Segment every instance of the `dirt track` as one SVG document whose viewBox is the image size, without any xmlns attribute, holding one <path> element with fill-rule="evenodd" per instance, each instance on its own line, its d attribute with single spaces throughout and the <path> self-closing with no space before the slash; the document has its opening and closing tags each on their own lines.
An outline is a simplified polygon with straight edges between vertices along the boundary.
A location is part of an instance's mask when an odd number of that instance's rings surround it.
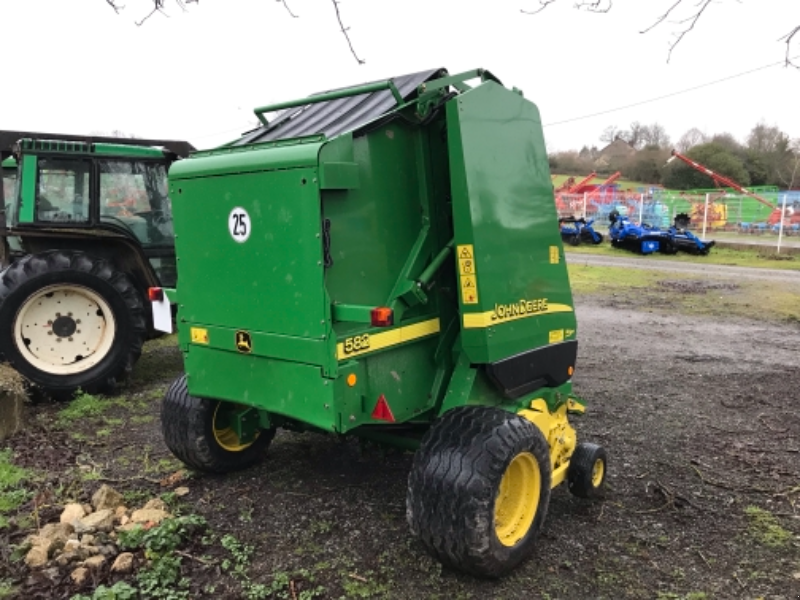
<svg viewBox="0 0 800 600">
<path fill-rule="evenodd" d="M 588 413 L 576 424 L 581 439 L 601 442 L 609 451 L 609 488 L 605 502 L 592 504 L 572 498 L 564 488 L 554 491 L 547 523 L 534 557 L 502 582 L 486 582 L 439 568 L 407 534 L 404 501 L 410 454 L 359 450 L 358 444 L 281 431 L 261 466 L 224 478 L 201 477 L 184 482 L 192 492 L 182 500 L 183 511 L 205 515 L 217 535 L 229 533 L 257 548 L 248 574 L 276 591 L 265 597 L 295 600 L 294 594 L 309 592 L 304 598 L 517 598 L 702 600 L 710 598 L 792 600 L 800 597 L 800 422 L 797 401 L 800 384 L 800 328 L 797 324 L 677 315 L 642 304 L 635 292 L 617 298 L 577 296 L 580 349 L 574 388 L 589 401 Z M 47 479 L 63 483 L 76 480 L 75 461 L 94 464 L 123 491 L 157 494 L 165 488 L 130 477 L 141 475 L 143 451 L 148 466 L 163 465 L 161 476 L 177 469 L 161 440 L 157 421 L 144 422 L 159 411 L 158 395 L 181 368 L 175 347 L 151 347 L 137 370 L 128 408 L 114 407 L 107 415 L 83 420 L 70 429 L 88 436 L 83 442 L 52 431 L 45 442 L 40 428 L 11 440 L 20 462 L 47 470 Z M 238 584 L 218 567 L 227 552 L 218 545 L 189 548 L 190 553 L 207 557 L 209 564 L 185 559 L 183 570 L 192 582 L 193 598 L 243 598 Z M 68 598 L 72 591 L 66 583 L 53 584 L 30 579 L 22 598 Z M 125 421 L 108 439 L 93 435 L 109 416 Z M 0 561 L 0 577 L 27 578 L 20 565 Z M 59 406 L 39 406 L 40 423 L 49 427 Z M 86 500 L 98 481 L 76 481 Z M 681 289 L 664 288 L 664 305 Z M 12 544 L 23 533 L 11 534 Z"/>
</svg>

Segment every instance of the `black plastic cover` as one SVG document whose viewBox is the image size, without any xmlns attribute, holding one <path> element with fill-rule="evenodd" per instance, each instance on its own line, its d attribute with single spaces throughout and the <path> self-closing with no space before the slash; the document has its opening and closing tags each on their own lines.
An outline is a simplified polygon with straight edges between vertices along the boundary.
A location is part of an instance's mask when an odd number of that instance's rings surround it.
<svg viewBox="0 0 800 600">
<path fill-rule="evenodd" d="M 353 96 L 287 109 L 265 127 L 260 127 L 244 134 L 242 138 L 226 145 L 231 146 L 239 146 L 276 140 L 296 138 L 322 134 L 330 138 L 347 131 L 351 131 L 391 111 L 397 103 L 390 89 L 381 91 Z M 391 78 L 404 100 L 410 100 L 414 95 L 419 85 L 446 73 L 445 69 L 439 68 Z M 348 88 L 338 88 L 312 95 L 317 95 Z"/>
<path fill-rule="evenodd" d="M 516 399 L 527 393 L 542 387 L 556 387 L 565 383 L 570 379 L 569 366 L 575 367 L 577 355 L 577 340 L 572 340 L 536 349 L 492 363 L 485 365 L 486 373 L 507 399 Z"/>
</svg>

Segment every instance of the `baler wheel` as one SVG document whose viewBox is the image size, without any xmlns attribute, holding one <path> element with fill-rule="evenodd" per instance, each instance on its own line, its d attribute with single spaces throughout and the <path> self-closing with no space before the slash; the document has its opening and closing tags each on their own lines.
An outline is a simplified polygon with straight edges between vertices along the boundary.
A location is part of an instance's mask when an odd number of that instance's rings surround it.
<svg viewBox="0 0 800 600">
<path fill-rule="evenodd" d="M 188 391 L 185 374 L 172 383 L 166 394 L 162 404 L 161 417 L 162 432 L 166 445 L 177 458 L 189 466 L 200 471 L 215 473 L 225 473 L 249 467 L 259 460 L 275 435 L 275 429 L 259 430 L 252 442 L 242 443 L 233 429 L 227 422 L 225 413 L 236 409 L 236 404 L 191 396 Z"/>
<path fill-rule="evenodd" d="M 407 498 L 407 518 L 412 532 L 434 556 L 447 565 L 471 574 L 493 578 L 503 576 L 530 555 L 544 522 L 549 504 L 552 472 L 548 444 L 540 430 L 529 421 L 517 415 L 493 407 L 467 406 L 450 410 L 437 420 L 425 435 L 415 456 L 409 479 Z"/>
<path fill-rule="evenodd" d="M 591 443 L 579 443 L 571 457 L 567 473 L 568 489 L 576 496 L 589 499 L 598 497 L 601 493 L 606 479 L 606 465 L 607 459 L 605 450 L 601 446 Z"/>
<path fill-rule="evenodd" d="M 3 271 L 0 283 L 0 352 L 5 360 L 37 388 L 57 399 L 67 398 L 79 389 L 91 393 L 113 391 L 119 381 L 128 375 L 140 356 L 146 333 L 146 323 L 142 295 L 130 278 L 107 261 L 78 251 L 51 250 L 43 253 L 26 256 Z"/>
</svg>

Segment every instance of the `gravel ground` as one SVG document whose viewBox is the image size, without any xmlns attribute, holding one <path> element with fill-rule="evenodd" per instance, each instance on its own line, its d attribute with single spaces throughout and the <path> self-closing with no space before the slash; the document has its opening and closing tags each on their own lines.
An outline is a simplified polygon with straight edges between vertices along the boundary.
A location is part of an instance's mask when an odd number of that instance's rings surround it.
<svg viewBox="0 0 800 600">
<path fill-rule="evenodd" d="M 743 599 L 795 600 L 800 597 L 800 423 L 797 400 L 800 387 L 800 325 L 718 316 L 684 316 L 647 305 L 635 291 L 625 295 L 577 297 L 579 355 L 574 389 L 589 402 L 586 415 L 575 421 L 580 439 L 602 443 L 609 453 L 608 489 L 604 502 L 579 501 L 562 488 L 554 491 L 545 528 L 533 557 L 507 578 L 493 583 L 443 569 L 410 537 L 405 520 L 405 486 L 412 455 L 397 451 L 382 451 L 311 434 L 279 433 L 261 465 L 228 477 L 168 478 L 180 469 L 162 443 L 158 422 L 160 394 L 180 370 L 180 357 L 174 345 L 150 344 L 124 397 L 104 413 L 74 421 L 68 428 L 54 425 L 60 405 L 33 405 L 32 427 L 8 441 L 19 463 L 41 472 L 37 485 L 69 490 L 43 514 L 57 517 L 60 500 L 86 500 L 104 479 L 128 494 L 154 495 L 184 484 L 191 492 L 180 500 L 183 512 L 204 515 L 216 536 L 231 534 L 256 549 L 246 571 L 252 583 L 262 583 L 269 594 L 250 598 L 463 598 L 656 599 L 660 600 Z M 219 565 L 231 555 L 217 543 L 190 546 L 183 564 L 193 598 L 247 598 L 240 583 Z M 18 598 L 69 598 L 74 591 L 64 576 L 54 581 L 32 576 L 6 553 L 0 554 L 0 576 L 18 583 Z M 736 277 L 798 277 L 794 273 L 736 270 Z M 15 527 L 4 532 L 7 546 L 18 542 L 28 531 Z M 641 258 L 602 258 L 602 264 L 641 265 Z M 664 286 L 664 306 L 673 295 L 685 293 L 679 285 Z M 103 570 L 93 585 L 119 580 Z M 590 262 L 600 257 L 570 256 L 570 262 Z M 85 465 L 94 465 L 94 478 L 85 477 Z M 666 269 L 670 264 L 651 262 L 647 268 Z M 727 275 L 728 269 L 714 266 L 714 276 Z M 100 427 L 113 429 L 111 435 L 97 436 Z M 683 262 L 674 269 L 686 273 Z"/>
</svg>

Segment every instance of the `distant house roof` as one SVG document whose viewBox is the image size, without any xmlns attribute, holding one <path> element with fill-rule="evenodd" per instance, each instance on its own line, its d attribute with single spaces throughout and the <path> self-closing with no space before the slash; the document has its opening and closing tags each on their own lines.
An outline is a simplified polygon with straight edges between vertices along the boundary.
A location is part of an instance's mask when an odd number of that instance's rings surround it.
<svg viewBox="0 0 800 600">
<path fill-rule="evenodd" d="M 599 167 L 608 166 L 613 159 L 628 157 L 636 152 L 635 148 L 621 138 L 617 137 L 615 140 L 600 150 L 599 157 L 595 160 L 594 165 Z"/>
</svg>

